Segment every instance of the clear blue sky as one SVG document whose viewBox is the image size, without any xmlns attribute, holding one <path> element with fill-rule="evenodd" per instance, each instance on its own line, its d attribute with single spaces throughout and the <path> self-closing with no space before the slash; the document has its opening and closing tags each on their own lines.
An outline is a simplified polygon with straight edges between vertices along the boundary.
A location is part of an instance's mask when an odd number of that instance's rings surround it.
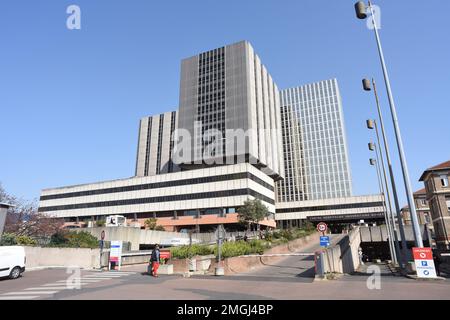
<svg viewBox="0 0 450 320">
<path fill-rule="evenodd" d="M 27 199 L 37 198 L 43 188 L 128 177 L 134 174 L 139 119 L 144 116 L 172 110 L 178 106 L 180 60 L 200 52 L 245 39 L 251 42 L 281 89 L 336 77 L 342 92 L 354 189 L 354 194 L 370 194 L 378 191 L 374 170 L 368 164 L 369 153 L 367 146 L 371 133 L 364 128 L 366 118 L 375 116 L 373 95 L 361 91 L 361 78 L 374 75 L 383 94 L 382 103 L 388 120 L 387 102 L 372 32 L 365 27 L 365 21 L 356 20 L 353 7 L 354 0 L 301 0 L 283 1 L 247 0 L 217 1 L 195 0 L 166 1 L 82 0 L 29 1 L 15 0 L 2 3 L 0 14 L 0 181 L 9 192 Z M 379 0 L 375 2 L 382 7 L 382 39 L 389 68 L 414 189 L 422 187 L 417 180 L 425 168 L 450 159 L 450 49 L 448 16 L 450 9 L 450 1 L 393 1 Z M 80 5 L 82 13 L 82 30 L 66 29 L 66 7 L 71 4 Z M 394 166 L 399 173 L 397 156 Z M 393 128 L 389 120 L 389 132 Z"/>
</svg>

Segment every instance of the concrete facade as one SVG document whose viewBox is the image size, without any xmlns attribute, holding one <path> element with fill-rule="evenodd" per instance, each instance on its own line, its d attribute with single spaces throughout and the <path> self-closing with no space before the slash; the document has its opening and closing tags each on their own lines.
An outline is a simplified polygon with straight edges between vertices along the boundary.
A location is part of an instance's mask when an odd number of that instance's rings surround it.
<svg viewBox="0 0 450 320">
<path fill-rule="evenodd" d="M 139 177 L 43 190 L 40 197 L 39 211 L 69 221 L 82 217 L 95 220 L 103 218 L 107 215 L 123 215 L 130 219 L 136 219 L 142 223 L 149 218 L 157 218 L 157 222 L 168 230 L 176 230 L 181 227 L 214 225 L 220 223 L 237 223 L 237 210 L 248 199 L 260 199 L 268 208 L 270 213 L 275 214 L 275 205 L 274 184 L 273 179 L 248 163 L 241 164 L 192 170 L 144 177 Z M 275 227 L 273 216 L 269 220 L 263 221 L 263 225 Z"/>
<path fill-rule="evenodd" d="M 242 41 L 237 43 L 202 53 L 182 61 L 181 68 L 180 102 L 179 111 L 179 129 L 186 129 L 190 134 L 191 138 L 188 143 L 191 147 L 191 161 L 183 163 L 185 168 L 215 159 L 226 159 L 226 163 L 240 161 L 238 157 L 242 157 L 247 161 L 258 165 L 263 172 L 277 179 L 284 177 L 284 164 L 282 160 L 281 139 L 281 120 L 278 88 L 268 71 L 247 41 Z M 205 141 L 205 133 L 210 130 L 217 130 L 220 137 L 216 139 L 217 144 L 213 153 L 208 151 L 209 141 Z M 245 136 L 245 144 L 235 143 L 235 138 L 240 138 Z"/>
<path fill-rule="evenodd" d="M 140 121 L 138 140 L 138 147 L 136 161 L 136 170 L 135 175 L 140 177 L 181 171 L 180 169 L 172 160 L 172 154 L 174 142 L 174 134 L 178 121 L 177 112 L 173 111 L 154 116 L 144 117 Z"/>
<path fill-rule="evenodd" d="M 381 195 L 370 195 L 366 196 L 359 196 L 331 199 L 290 202 L 276 202 L 276 213 L 275 218 L 279 226 L 284 228 L 299 225 L 304 220 L 308 220 L 314 222 L 319 222 L 323 221 L 328 222 L 338 221 L 340 222 L 355 223 L 362 219 L 371 221 L 372 220 L 383 221 L 384 217 L 383 199 Z"/>
<path fill-rule="evenodd" d="M 450 187 L 449 183 L 450 177 L 450 160 L 425 170 L 420 179 L 420 181 L 424 181 L 426 192 L 426 198 L 429 204 L 432 220 L 433 221 L 435 238 L 437 247 L 442 250 L 450 250 Z"/>
<path fill-rule="evenodd" d="M 31 247 L 24 247 L 26 256 L 26 269 L 32 269 L 54 267 L 76 267 L 84 269 L 99 269 L 100 265 L 100 249 L 72 248 L 53 248 Z M 108 253 L 106 252 L 102 256 L 102 266 L 108 266 Z"/>
</svg>

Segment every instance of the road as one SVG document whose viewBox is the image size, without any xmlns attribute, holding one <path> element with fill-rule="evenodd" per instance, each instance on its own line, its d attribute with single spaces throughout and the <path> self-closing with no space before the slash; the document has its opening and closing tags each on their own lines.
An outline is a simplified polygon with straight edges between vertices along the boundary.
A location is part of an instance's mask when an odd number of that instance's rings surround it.
<svg viewBox="0 0 450 320">
<path fill-rule="evenodd" d="M 23 277 L 16 280 L 0 280 L 0 300 L 21 299 L 19 300 L 64 299 L 76 300 L 81 299 L 144 299 L 201 300 L 205 299 L 232 300 L 244 300 L 253 299 L 257 300 L 280 299 L 295 300 L 299 299 L 332 300 L 373 299 L 450 299 L 450 279 L 442 281 L 418 281 L 411 279 L 386 275 L 381 278 L 381 290 L 369 290 L 366 284 L 368 276 L 363 273 L 345 276 L 333 281 L 313 281 L 314 272 L 312 259 L 308 257 L 289 257 L 280 261 L 247 273 L 227 277 L 197 276 L 186 278 L 176 275 L 154 278 L 145 274 L 146 266 L 140 265 L 123 268 L 121 272 L 81 271 L 79 275 L 72 273 L 68 274 L 64 269 L 33 271 L 26 272 Z M 67 279 L 71 285 L 75 279 L 73 277 L 80 278 L 80 289 L 67 287 Z M 317 248 L 317 244 L 303 249 L 302 252 L 312 252 Z M 332 242 L 339 241 L 339 236 L 332 236 Z"/>
</svg>

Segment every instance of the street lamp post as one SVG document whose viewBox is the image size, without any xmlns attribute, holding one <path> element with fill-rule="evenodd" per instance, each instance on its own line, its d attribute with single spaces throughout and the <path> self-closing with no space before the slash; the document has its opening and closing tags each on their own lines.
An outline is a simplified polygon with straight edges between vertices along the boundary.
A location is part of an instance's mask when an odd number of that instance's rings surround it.
<svg viewBox="0 0 450 320">
<path fill-rule="evenodd" d="M 393 240 L 392 233 L 390 226 L 390 223 L 388 210 L 388 206 L 386 202 L 386 197 L 385 192 L 382 181 L 381 172 L 379 165 L 378 153 L 377 155 L 377 159 L 372 159 L 372 157 L 369 161 L 371 165 L 376 167 L 376 170 L 377 174 L 380 193 L 382 195 L 383 199 L 383 206 L 384 216 L 386 224 L 388 235 L 388 242 L 390 254 L 393 263 L 396 264 L 397 260 L 395 252 L 395 248 L 393 244 Z M 369 148 L 371 151 L 375 151 L 375 144 L 371 143 L 369 143 Z M 373 146 L 373 149 L 370 148 Z"/>
<path fill-rule="evenodd" d="M 393 122 L 397 144 L 402 170 L 407 199 L 410 210 L 415 239 L 415 243 L 417 247 L 422 248 L 423 246 L 423 240 L 421 234 L 416 210 L 413 198 L 413 196 L 406 159 L 404 151 L 403 143 L 398 122 L 397 114 L 389 77 L 382 48 L 377 24 L 374 15 L 374 11 L 370 0 L 368 2 L 368 8 L 370 12 L 373 27 L 377 44 L 379 56 L 383 72 Z M 367 7 L 363 1 L 359 1 L 355 5 L 356 14 L 359 19 L 367 19 Z"/>
<path fill-rule="evenodd" d="M 390 198 L 389 189 L 387 188 L 386 175 L 384 175 L 384 179 L 381 177 L 383 189 L 384 201 L 386 209 L 385 216 L 386 224 L 389 237 L 389 244 L 391 252 L 392 262 L 396 265 L 399 260 L 398 258 L 400 253 L 398 245 L 398 240 L 396 234 L 395 226 L 395 222 L 392 218 L 391 202 Z M 379 150 L 379 144 L 374 143 L 370 142 L 369 145 L 369 150 L 376 152 L 377 162 L 380 163 L 380 160 L 384 171 L 384 167 L 383 158 L 379 157 L 377 147 L 377 145 Z M 395 246 L 394 243 L 394 238 L 395 240 Z"/>
<path fill-rule="evenodd" d="M 384 123 L 384 119 L 382 114 L 382 110 L 380 105 L 375 81 L 372 78 L 372 82 L 376 105 L 380 123 L 381 133 L 383 140 L 387 163 L 389 172 L 389 176 L 391 184 L 397 218 L 399 227 L 400 235 L 402 243 L 402 255 L 401 260 L 402 264 L 405 263 L 406 253 L 407 248 L 406 244 L 406 240 L 403 222 L 398 197 L 397 189 L 394 176 L 390 152 L 387 138 Z M 363 79 L 363 87 L 365 91 L 371 91 L 371 84 L 369 79 Z M 377 123 L 378 122 L 374 121 L 374 126 L 376 130 L 377 134 L 378 144 L 381 149 L 381 144 L 379 136 Z M 384 165 L 383 153 L 380 148 L 380 151 L 386 183 L 387 183 L 386 171 Z M 396 232 L 395 234 L 398 247 L 398 237 Z M 396 230 L 396 225 L 394 219 L 394 230 Z"/>
</svg>

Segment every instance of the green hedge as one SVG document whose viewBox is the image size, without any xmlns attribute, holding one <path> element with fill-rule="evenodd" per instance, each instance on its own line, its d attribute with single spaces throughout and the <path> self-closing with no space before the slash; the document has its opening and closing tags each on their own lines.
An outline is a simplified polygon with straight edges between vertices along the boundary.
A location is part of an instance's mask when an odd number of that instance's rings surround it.
<svg viewBox="0 0 450 320">
<path fill-rule="evenodd" d="M 271 248 L 267 242 L 260 240 L 253 240 L 248 242 L 243 241 L 229 242 L 225 242 L 222 247 L 222 251 L 221 254 L 223 258 L 227 258 L 232 257 L 244 255 L 255 254 L 263 254 L 266 249 Z M 214 253 L 217 257 L 218 253 L 218 249 L 216 245 L 214 249 Z"/>
<path fill-rule="evenodd" d="M 14 235 L 16 234 L 10 233 L 4 233 L 1 238 L 0 241 L 0 246 L 11 246 L 15 245 L 32 246 L 37 244 L 36 240 L 28 236 L 23 235 L 19 236 Z"/>
<path fill-rule="evenodd" d="M 266 249 L 271 248 L 267 242 L 260 240 L 253 240 L 248 242 L 243 241 L 231 242 L 227 242 L 223 243 L 222 248 L 222 257 L 225 258 L 243 255 L 254 254 L 262 254 Z M 171 250 L 172 257 L 179 259 L 190 258 L 197 255 L 200 256 L 213 254 L 217 256 L 218 254 L 218 250 L 217 245 L 192 245 L 191 247 L 187 246 L 173 247 Z"/>
<path fill-rule="evenodd" d="M 48 247 L 60 247 L 81 248 L 89 248 L 93 249 L 99 247 L 99 242 L 96 237 L 85 231 L 79 232 L 58 232 L 52 236 Z"/>
<path fill-rule="evenodd" d="M 185 246 L 173 247 L 170 249 L 172 257 L 175 258 L 182 259 L 186 258 L 190 258 L 197 255 L 209 255 L 214 253 L 214 251 L 213 246 L 207 245 L 201 245 L 195 244 L 191 246 Z"/>
</svg>

